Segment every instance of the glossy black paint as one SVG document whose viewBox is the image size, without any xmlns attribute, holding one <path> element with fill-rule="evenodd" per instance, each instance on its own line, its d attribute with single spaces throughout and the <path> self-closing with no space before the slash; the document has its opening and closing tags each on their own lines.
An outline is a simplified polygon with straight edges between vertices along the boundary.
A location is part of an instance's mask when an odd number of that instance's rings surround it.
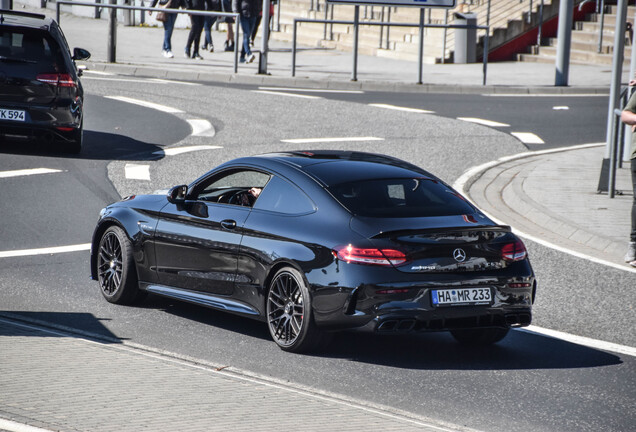
<svg viewBox="0 0 636 432">
<path fill-rule="evenodd" d="M 530 324 L 536 284 L 528 257 L 510 263 L 502 259 L 499 245 L 517 240 L 508 227 L 497 225 L 474 207 L 471 215 L 419 218 L 364 218 L 353 215 L 326 190 L 330 185 L 386 176 L 390 178 L 422 176 L 444 184 L 432 174 L 397 159 L 361 153 L 333 152 L 300 152 L 262 155 L 231 161 L 206 174 L 187 187 L 188 193 L 131 197 L 103 209 L 94 234 L 91 261 L 92 277 L 96 279 L 95 252 L 101 235 L 112 224 L 120 225 L 131 239 L 141 288 L 151 292 L 266 321 L 266 297 L 270 280 L 281 267 L 290 266 L 301 272 L 310 291 L 313 319 L 320 328 L 339 329 L 365 326 L 378 331 L 445 330 L 456 328 L 524 326 Z M 238 170 L 253 170 L 276 177 L 294 188 L 311 202 L 310 210 L 300 214 L 287 214 L 260 208 L 258 199 L 253 208 L 194 199 L 210 180 Z M 361 248 L 395 248 L 406 251 L 409 260 L 404 266 L 382 266 L 351 263 L 337 258 L 333 250 L 349 243 Z M 486 288 L 493 292 L 493 305 L 437 307 L 431 303 L 431 289 Z M 453 259 L 453 250 L 462 247 L 468 256 L 462 263 Z M 271 183 L 261 193 L 264 199 Z"/>
<path fill-rule="evenodd" d="M 82 144 L 83 114 L 84 92 L 74 60 L 88 59 L 91 53 L 78 47 L 71 53 L 61 29 L 54 20 L 43 15 L 6 10 L 1 12 L 0 35 L 20 34 L 25 40 L 28 36 L 40 42 L 44 40 L 49 51 L 38 53 L 31 47 L 26 55 L 11 51 L 8 46 L 0 45 L 0 108 L 25 111 L 25 121 L 12 121 L 0 118 L 0 137 L 5 141 L 44 143 L 70 152 L 79 152 Z M 53 76 L 61 76 L 66 84 L 52 83 Z M 42 78 L 48 74 L 48 80 Z"/>
</svg>

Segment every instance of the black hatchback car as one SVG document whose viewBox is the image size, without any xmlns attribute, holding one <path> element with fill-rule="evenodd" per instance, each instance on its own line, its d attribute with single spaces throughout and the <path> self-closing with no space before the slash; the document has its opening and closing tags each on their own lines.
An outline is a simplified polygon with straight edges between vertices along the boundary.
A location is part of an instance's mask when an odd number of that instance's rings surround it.
<svg viewBox="0 0 636 432">
<path fill-rule="evenodd" d="M 75 61 L 89 59 L 90 53 L 82 48 L 75 48 L 72 55 L 61 29 L 54 20 L 43 15 L 7 10 L 0 10 L 0 138 L 4 141 L 15 141 L 42 142 L 51 147 L 74 153 L 81 152 L 83 136 L 83 91 Z"/>
<path fill-rule="evenodd" d="M 440 179 L 419 167 L 392 157 L 367 153 L 334 151 L 309 151 L 266 154 L 229 161 L 189 184 L 174 187 L 167 195 L 130 196 L 103 209 L 92 239 L 91 270 L 105 299 L 113 303 L 132 303 L 148 292 L 261 320 L 267 323 L 273 340 L 283 349 L 297 353 L 323 345 L 330 331 L 362 327 L 378 332 L 450 331 L 459 342 L 487 344 L 501 340 L 511 327 L 529 326 L 536 284 L 525 246 L 509 227 L 497 225 Z"/>
</svg>

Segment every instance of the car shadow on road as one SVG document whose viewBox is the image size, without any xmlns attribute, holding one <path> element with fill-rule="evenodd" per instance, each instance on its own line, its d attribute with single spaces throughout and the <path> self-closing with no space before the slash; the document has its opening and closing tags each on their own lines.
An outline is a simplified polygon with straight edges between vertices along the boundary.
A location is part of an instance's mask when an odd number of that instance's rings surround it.
<svg viewBox="0 0 636 432">
<path fill-rule="evenodd" d="M 71 154 L 63 152 L 60 145 L 31 142 L 11 141 L 4 143 L 0 149 L 0 153 L 19 155 L 52 157 L 56 158 L 98 160 L 130 160 L 134 161 L 145 160 L 157 160 L 163 157 L 162 147 L 157 145 L 142 141 L 120 134 L 88 130 L 84 130 L 84 142 L 82 150 L 79 154 Z"/>
</svg>

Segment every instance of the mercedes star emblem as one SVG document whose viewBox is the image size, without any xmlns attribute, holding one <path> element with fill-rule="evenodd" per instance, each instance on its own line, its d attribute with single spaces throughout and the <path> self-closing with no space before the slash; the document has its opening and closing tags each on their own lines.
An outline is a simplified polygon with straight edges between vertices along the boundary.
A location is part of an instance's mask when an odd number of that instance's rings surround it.
<svg viewBox="0 0 636 432">
<path fill-rule="evenodd" d="M 463 263 L 466 259 L 466 254 L 464 250 L 460 248 L 458 248 L 453 251 L 453 256 L 456 261 L 461 263 L 462 261 Z"/>
</svg>

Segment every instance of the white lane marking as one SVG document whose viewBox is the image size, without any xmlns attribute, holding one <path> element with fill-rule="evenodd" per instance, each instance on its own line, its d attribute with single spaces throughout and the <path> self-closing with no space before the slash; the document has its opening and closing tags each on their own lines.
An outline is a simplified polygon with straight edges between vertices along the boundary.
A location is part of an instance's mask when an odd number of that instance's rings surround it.
<svg viewBox="0 0 636 432">
<path fill-rule="evenodd" d="M 274 87 L 268 87 L 260 86 L 259 90 L 285 91 L 300 91 L 305 92 L 326 93 L 330 93 L 353 94 L 364 94 L 364 91 L 356 90 L 347 90 L 325 89 L 318 89 L 296 88 Z"/>
<path fill-rule="evenodd" d="M 180 81 L 176 80 L 170 80 L 155 78 L 149 78 L 148 81 L 165 84 L 176 84 L 190 86 L 200 86 L 203 84 L 197 83 Z"/>
<path fill-rule="evenodd" d="M 603 146 L 607 144 L 603 143 L 595 143 L 576 146 L 559 148 L 547 150 L 521 153 L 509 156 L 502 157 L 496 160 L 477 166 L 471 168 L 465 172 L 454 182 L 453 187 L 455 189 L 472 202 L 467 190 L 465 189 L 466 185 L 470 179 L 496 166 L 506 162 L 535 156 L 587 148 Z M 635 273 L 636 275 L 636 270 L 616 263 L 594 257 L 571 250 L 544 240 L 532 235 L 520 231 L 512 226 L 513 232 L 518 235 L 529 240 L 549 248 L 583 259 L 620 270 Z M 483 212 L 496 223 L 506 225 L 512 225 L 511 223 L 502 221 L 480 209 Z"/>
<path fill-rule="evenodd" d="M 125 177 L 128 179 L 141 180 L 145 180 L 149 181 L 150 179 L 149 165 L 131 164 L 125 164 Z"/>
<path fill-rule="evenodd" d="M 281 142 L 300 144 L 307 143 L 313 143 L 336 142 L 346 142 L 369 141 L 379 141 L 384 140 L 384 138 L 372 137 L 343 137 L 337 138 L 317 138 L 297 139 L 293 139 L 281 140 Z"/>
<path fill-rule="evenodd" d="M 168 113 L 182 113 L 185 112 L 179 109 L 163 105 L 153 103 L 146 101 L 131 98 L 123 96 L 105 96 L 106 98 L 120 101 L 137 105 L 142 106 L 153 109 Z"/>
<path fill-rule="evenodd" d="M 311 99 L 322 99 L 321 97 L 317 96 L 304 95 L 291 93 L 279 92 L 270 91 L 252 90 L 252 91 L 256 93 L 267 94 L 284 96 L 300 98 Z"/>
<path fill-rule="evenodd" d="M 597 93 L 579 94 L 513 94 L 515 93 L 507 94 L 502 93 L 500 94 L 482 94 L 482 96 L 489 97 L 513 97 L 517 98 L 526 97 L 552 97 L 556 98 L 571 97 L 607 97 L 608 94 Z"/>
<path fill-rule="evenodd" d="M 0 418 L 0 430 L 5 430 L 11 432 L 53 432 L 50 430 L 19 423 L 13 421 Z"/>
<path fill-rule="evenodd" d="M 436 113 L 433 111 L 415 108 L 403 107 L 387 104 L 380 104 L 372 103 L 374 104 L 369 104 L 369 106 L 388 109 L 400 111 L 419 113 L 426 114 L 431 114 Z"/>
<path fill-rule="evenodd" d="M 459 117 L 456 119 L 463 121 L 474 123 L 486 126 L 493 127 L 508 127 L 511 125 L 507 124 L 498 122 L 484 119 L 467 117 Z"/>
<path fill-rule="evenodd" d="M 569 107 L 567 106 L 555 106 L 554 105 L 553 110 L 569 110 Z"/>
<path fill-rule="evenodd" d="M 191 146 L 177 147 L 165 149 L 153 152 L 153 154 L 158 155 L 172 156 L 184 153 L 192 152 L 197 151 L 218 149 L 223 148 L 220 146 L 203 145 L 199 146 Z"/>
<path fill-rule="evenodd" d="M 98 77 L 94 77 L 90 76 L 90 77 L 83 76 L 81 80 L 104 81 L 112 82 L 135 83 L 141 83 L 148 84 L 149 80 L 145 79 L 133 78 L 112 78 Z"/>
<path fill-rule="evenodd" d="M 65 246 L 19 250 L 4 251 L 0 251 L 0 258 L 18 257 L 25 256 L 42 255 L 64 253 L 80 251 L 90 250 L 92 244 L 88 243 L 83 244 Z"/>
<path fill-rule="evenodd" d="M 23 176 L 36 175 L 54 173 L 64 172 L 65 171 L 55 169 L 41 168 L 36 168 L 34 169 L 30 169 L 16 170 L 0 172 L 0 178 L 5 178 Z"/>
<path fill-rule="evenodd" d="M 545 144 L 545 143 L 540 137 L 533 133 L 525 132 L 511 132 L 511 134 L 525 144 Z"/>
<path fill-rule="evenodd" d="M 563 332 L 539 327 L 531 325 L 527 327 L 518 329 L 518 330 L 529 333 L 538 334 L 556 339 L 562 340 L 579 345 L 610 352 L 636 357 L 636 348 L 581 336 L 579 336 Z"/>
<path fill-rule="evenodd" d="M 99 71 L 92 70 L 88 69 L 84 69 L 82 74 L 86 74 L 87 73 L 93 75 L 108 76 L 112 76 L 116 75 L 114 73 Z"/>
<path fill-rule="evenodd" d="M 190 125 L 192 129 L 192 136 L 196 136 L 213 137 L 215 134 L 215 130 L 212 125 L 208 120 L 202 119 L 189 119 L 185 121 L 187 121 Z"/>
</svg>

